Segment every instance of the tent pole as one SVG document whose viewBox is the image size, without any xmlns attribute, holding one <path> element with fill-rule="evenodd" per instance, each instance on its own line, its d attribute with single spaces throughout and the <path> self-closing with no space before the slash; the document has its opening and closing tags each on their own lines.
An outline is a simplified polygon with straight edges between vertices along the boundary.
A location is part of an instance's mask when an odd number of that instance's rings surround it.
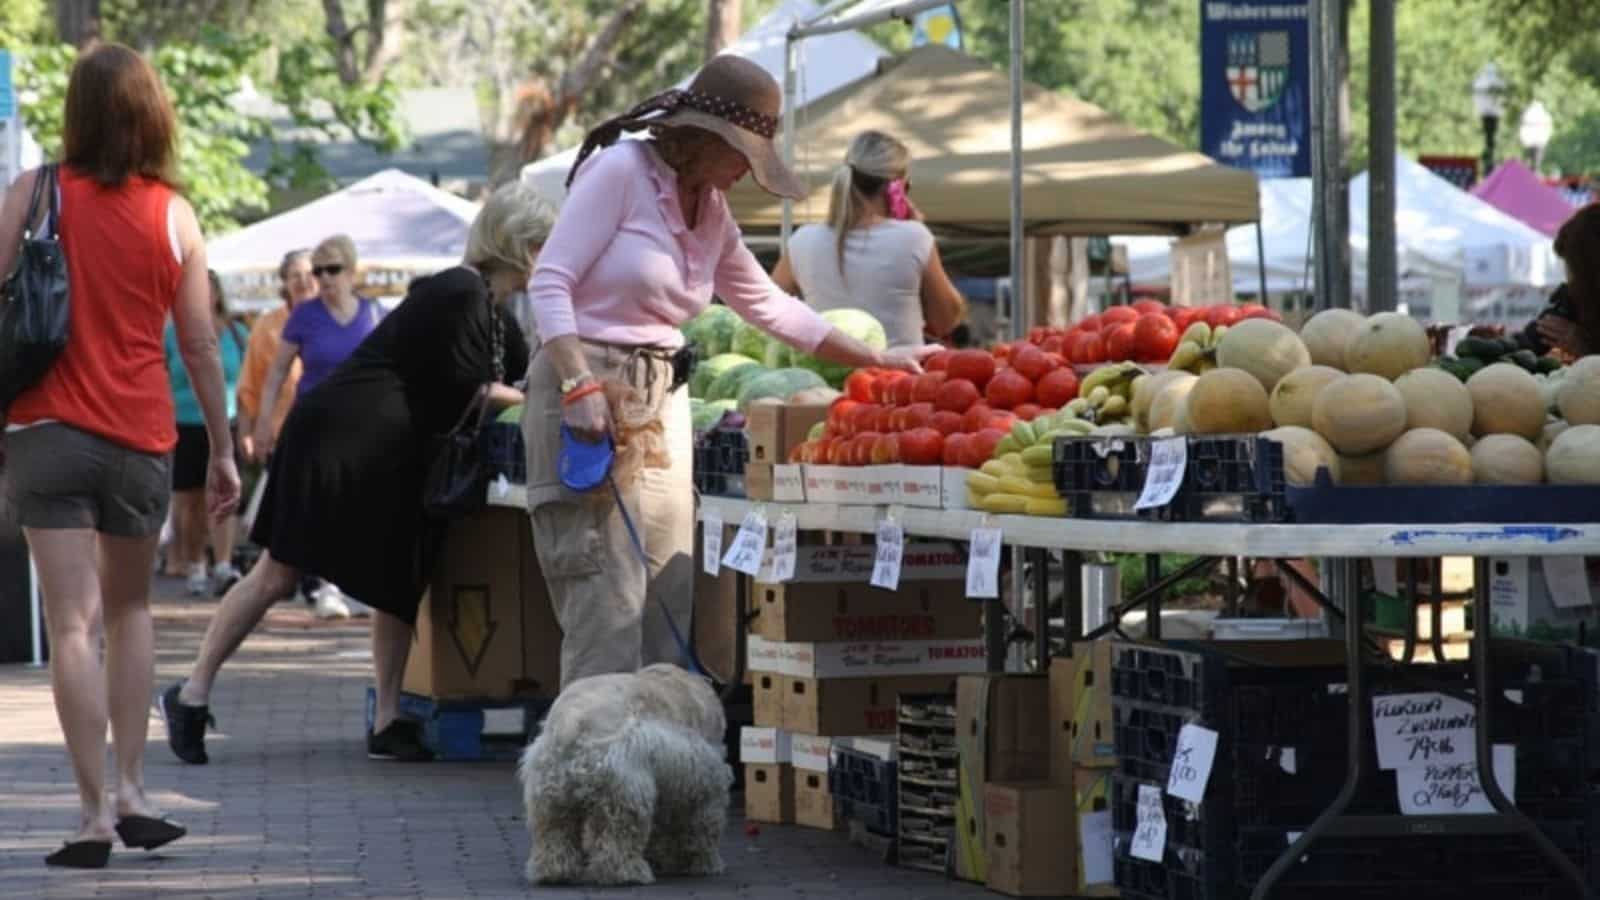
<svg viewBox="0 0 1600 900">
<path fill-rule="evenodd" d="M 950 5 L 950 0 L 915 0 L 848 18 L 815 24 L 821 19 L 831 15 L 827 11 L 795 29 L 791 34 L 797 38 L 803 38 L 857 29 L 897 19 L 908 21 L 920 12 L 942 6 Z"/>
<path fill-rule="evenodd" d="M 790 29 L 785 38 L 784 69 L 784 94 L 782 110 L 783 137 L 782 150 L 784 162 L 792 171 L 794 164 L 794 143 L 796 88 L 796 55 L 797 43 L 801 38 L 798 26 Z M 793 223 L 793 201 L 787 197 L 782 200 L 780 239 L 780 255 L 785 254 Z"/>
<path fill-rule="evenodd" d="M 1258 217 L 1255 223 L 1255 228 L 1258 256 L 1258 271 L 1260 292 L 1258 301 L 1263 307 L 1268 305 L 1267 278 L 1265 270 L 1265 250 L 1264 235 L 1261 221 Z"/>
<path fill-rule="evenodd" d="M 1396 165 L 1395 0 L 1371 0 L 1369 83 L 1369 218 L 1367 312 L 1394 311 L 1397 302 Z"/>
<path fill-rule="evenodd" d="M 1010 103 L 1011 133 L 1010 176 L 1010 299 L 1009 322 L 1011 339 L 1018 339 L 1025 333 L 1028 302 L 1024 228 L 1022 167 L 1023 161 L 1022 99 L 1024 70 L 1023 47 L 1023 33 L 1025 17 L 1025 0 L 1009 0 L 1010 26 Z"/>
</svg>

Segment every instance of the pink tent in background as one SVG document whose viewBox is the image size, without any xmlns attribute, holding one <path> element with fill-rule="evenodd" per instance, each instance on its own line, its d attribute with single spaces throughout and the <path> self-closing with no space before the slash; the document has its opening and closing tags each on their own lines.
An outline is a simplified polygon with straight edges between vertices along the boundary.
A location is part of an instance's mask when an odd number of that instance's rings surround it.
<svg viewBox="0 0 1600 900">
<path fill-rule="evenodd" d="M 1544 184 L 1539 177 L 1519 160 L 1512 159 L 1503 163 L 1471 190 L 1472 194 L 1511 216 L 1553 238 L 1560 227 L 1576 210 L 1558 191 Z"/>
</svg>

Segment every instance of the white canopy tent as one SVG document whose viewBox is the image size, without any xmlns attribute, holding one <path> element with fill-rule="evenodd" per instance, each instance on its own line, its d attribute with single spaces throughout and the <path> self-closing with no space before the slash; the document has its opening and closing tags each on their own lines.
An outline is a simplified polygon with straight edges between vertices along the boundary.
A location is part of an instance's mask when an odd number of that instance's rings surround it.
<svg viewBox="0 0 1600 900">
<path fill-rule="evenodd" d="M 884 49 L 857 31 L 843 31 L 804 42 L 801 46 L 802 65 L 797 85 L 799 106 L 803 106 L 838 89 L 875 73 L 879 59 L 887 55 Z M 723 51 L 741 56 L 758 63 L 781 84 L 784 79 L 785 35 L 796 22 L 809 20 L 822 10 L 810 0 L 782 0 L 779 6 Z M 579 149 L 575 147 L 529 164 L 522 169 L 521 178 L 542 196 L 559 206 L 566 196 L 565 181 Z M 686 87 L 691 78 L 686 78 L 674 86 Z M 643 133 L 632 133 L 629 137 L 643 137 Z"/>
<path fill-rule="evenodd" d="M 478 205 L 398 170 L 390 168 L 330 194 L 217 239 L 208 244 L 209 265 L 221 276 L 231 304 L 241 310 L 258 309 L 277 301 L 277 265 L 290 250 L 310 248 L 323 239 L 338 234 L 349 235 L 356 247 L 363 276 L 362 291 L 371 294 L 399 294 L 412 278 L 452 266 L 461 260 L 470 226 L 478 211 Z"/>
</svg>

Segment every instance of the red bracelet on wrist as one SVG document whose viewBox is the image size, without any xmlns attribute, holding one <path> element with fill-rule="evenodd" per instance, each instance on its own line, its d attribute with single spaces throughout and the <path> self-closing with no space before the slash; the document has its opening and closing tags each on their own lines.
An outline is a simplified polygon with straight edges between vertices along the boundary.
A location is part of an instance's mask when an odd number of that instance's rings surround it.
<svg viewBox="0 0 1600 900">
<path fill-rule="evenodd" d="M 564 407 L 570 405 L 587 396 L 602 391 L 602 386 L 597 382 L 591 381 L 574 389 L 562 397 L 561 404 Z"/>
</svg>

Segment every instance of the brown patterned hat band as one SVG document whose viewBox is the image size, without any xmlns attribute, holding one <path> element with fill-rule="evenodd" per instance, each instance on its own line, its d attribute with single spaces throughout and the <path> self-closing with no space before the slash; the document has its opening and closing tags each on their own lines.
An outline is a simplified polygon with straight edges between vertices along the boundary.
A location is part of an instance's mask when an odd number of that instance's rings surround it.
<svg viewBox="0 0 1600 900">
<path fill-rule="evenodd" d="M 614 144 L 624 131 L 638 131 L 656 123 L 654 118 L 687 109 L 714 116 L 768 140 L 776 135 L 779 124 L 779 118 L 761 113 L 735 101 L 718 96 L 686 89 L 671 89 L 646 100 L 624 114 L 601 123 L 589 132 L 565 182 L 569 186 L 584 161 L 596 150 Z"/>
</svg>

